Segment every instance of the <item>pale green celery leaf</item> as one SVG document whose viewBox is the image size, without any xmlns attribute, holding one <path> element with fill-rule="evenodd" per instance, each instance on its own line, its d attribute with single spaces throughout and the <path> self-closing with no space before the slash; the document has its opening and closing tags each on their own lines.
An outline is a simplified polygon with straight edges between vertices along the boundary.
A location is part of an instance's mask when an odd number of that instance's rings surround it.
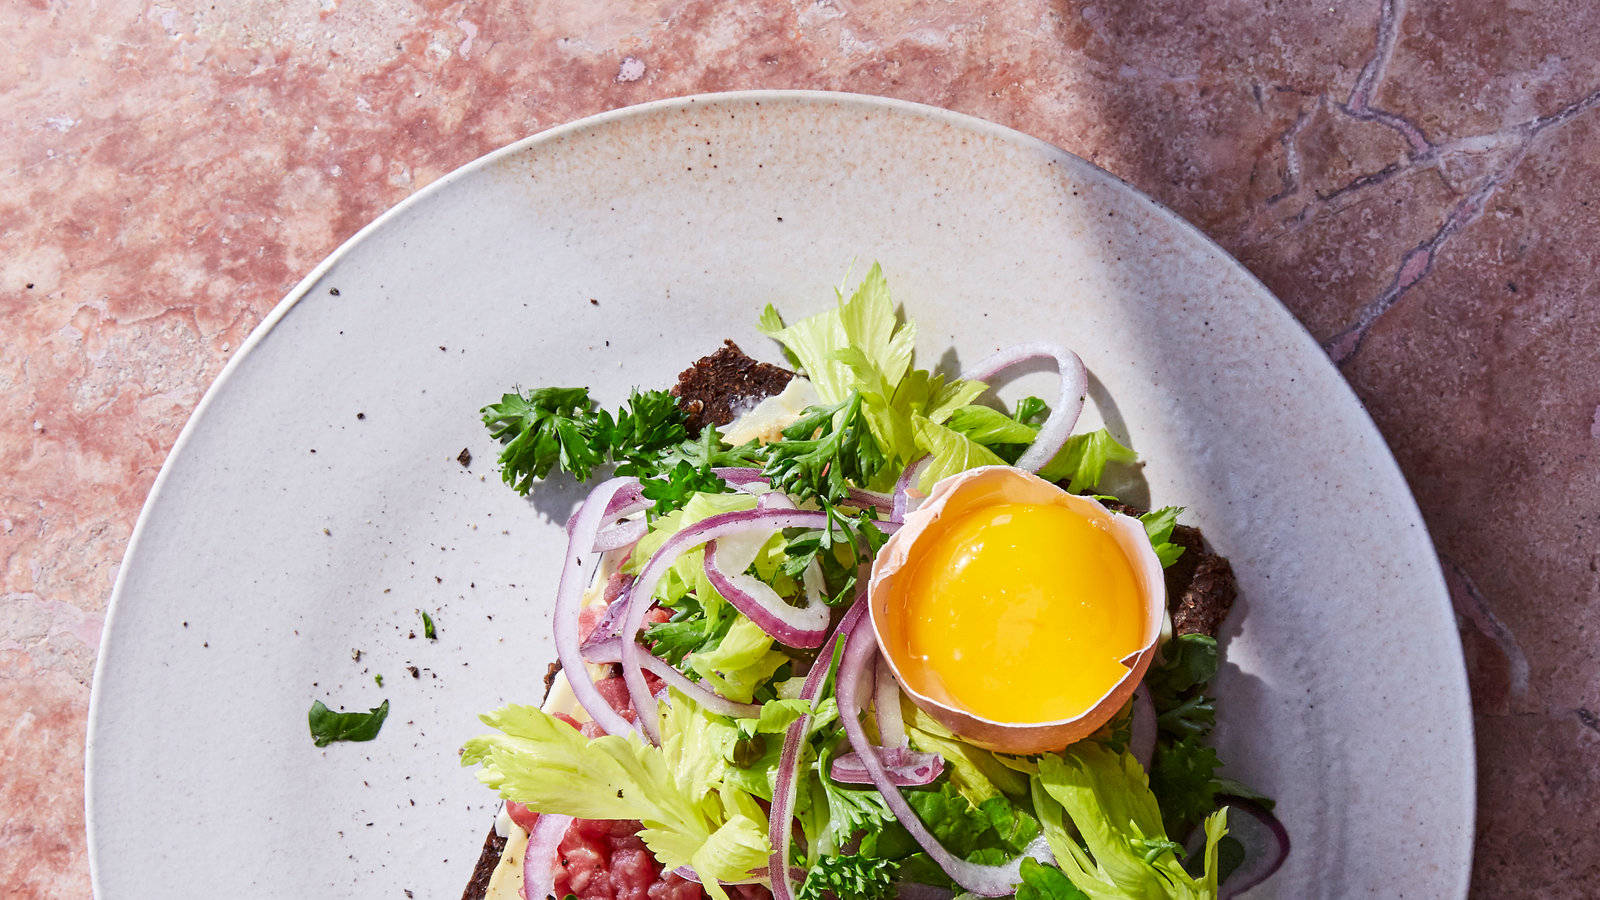
<svg viewBox="0 0 1600 900">
<path fill-rule="evenodd" d="M 1217 894 L 1219 886 L 1218 846 L 1220 841 L 1227 833 L 1226 821 L 1229 810 L 1225 807 L 1207 817 L 1205 821 L 1206 846 L 1204 853 L 1204 877 L 1201 885 L 1212 897 Z"/>
<path fill-rule="evenodd" d="M 1004 461 L 991 450 L 961 434 L 922 416 L 912 419 L 918 447 L 933 458 L 922 473 L 919 488 L 925 492 L 941 479 L 966 470 L 987 465 L 1003 465 Z"/>
<path fill-rule="evenodd" d="M 889 386 L 896 384 L 909 366 L 914 349 L 915 327 L 901 324 L 895 311 L 881 267 L 876 264 L 848 300 L 841 296 L 836 308 L 822 312 L 787 326 L 774 314 L 763 313 L 760 322 L 763 331 L 781 343 L 796 359 L 816 387 L 823 403 L 836 404 L 844 401 L 858 384 L 858 377 L 849 364 L 838 358 L 839 351 L 852 348 L 862 353 L 862 363 L 875 369 Z"/>
<path fill-rule="evenodd" d="M 917 369 L 906 373 L 888 399 L 878 390 L 863 393 L 863 414 L 885 454 L 893 462 L 884 468 L 873 488 L 886 489 L 892 485 L 903 468 L 926 452 L 917 440 L 916 419 L 922 417 L 937 424 L 942 423 L 957 409 L 983 392 L 987 387 L 980 382 L 960 381 L 947 383 L 944 376 Z"/>
<path fill-rule="evenodd" d="M 1069 490 L 1076 492 L 1095 488 L 1099 483 L 1109 462 L 1133 463 L 1139 460 L 1136 453 L 1116 440 L 1106 429 L 1071 436 L 1060 451 L 1037 473 L 1044 479 L 1056 482 L 1069 479 Z"/>
<path fill-rule="evenodd" d="M 1037 428 L 1017 421 L 1009 416 L 990 407 L 978 405 L 968 405 L 955 409 L 945 424 L 951 429 L 961 433 L 974 440 L 987 446 L 1001 444 L 1031 444 L 1037 433 Z"/>
<path fill-rule="evenodd" d="M 952 783 L 963 797 L 975 807 L 990 798 L 1005 795 L 1015 798 L 1026 797 L 1028 790 L 1028 778 L 1011 768 L 1003 757 L 963 741 L 905 697 L 902 697 L 902 717 L 909 741 L 916 750 L 938 754 L 945 759 Z"/>
<path fill-rule="evenodd" d="M 837 307 L 787 326 L 770 306 L 760 315 L 761 330 L 779 341 L 810 376 L 824 404 L 841 404 L 854 392 L 861 394 L 863 415 L 887 462 L 867 488 L 886 489 L 892 485 L 901 470 L 928 449 L 919 438 L 915 418 L 922 417 L 939 425 L 957 409 L 972 402 L 988 388 L 980 382 L 947 381 L 944 376 L 912 368 L 916 330 L 912 323 L 900 323 L 880 266 L 875 265 L 848 299 L 841 291 Z"/>
<path fill-rule="evenodd" d="M 723 795 L 732 788 L 721 782 L 710 792 L 693 787 L 708 777 L 710 766 L 690 760 L 688 754 L 709 753 L 714 745 L 676 730 L 703 724 L 682 709 L 687 725 L 672 711 L 663 722 L 664 737 L 675 749 L 648 747 L 636 733 L 587 739 L 569 724 L 532 706 L 509 706 L 480 718 L 502 733 L 473 738 L 462 748 L 462 764 L 481 766 L 477 777 L 505 798 L 523 803 L 536 812 L 563 814 L 587 819 L 639 820 L 644 826 L 639 835 L 666 867 L 691 866 L 709 888 L 719 881 L 739 881 L 767 859 L 766 823 L 753 799 L 730 801 Z M 672 703 L 693 705 L 676 695 Z"/>
<path fill-rule="evenodd" d="M 931 387 L 931 394 L 923 414 L 933 422 L 943 424 L 959 409 L 970 404 L 987 390 L 987 384 L 973 380 L 958 380 L 945 382 L 942 375 L 934 375 Z"/>
<path fill-rule="evenodd" d="M 769 679 L 790 658 L 773 648 L 773 640 L 758 625 L 740 614 L 731 624 L 727 633 L 714 649 L 690 654 L 686 659 L 687 665 L 717 692 L 737 702 L 750 702 L 756 689 Z"/>
<path fill-rule="evenodd" d="M 662 750 L 679 784 L 694 795 L 705 794 L 724 781 L 731 766 L 728 762 L 734 744 L 738 738 L 738 729 L 723 717 L 713 715 L 696 703 L 674 689 L 662 710 Z"/>
<path fill-rule="evenodd" d="M 788 726 L 810 711 L 810 701 L 798 698 L 792 699 L 774 699 L 763 704 L 758 718 L 737 718 L 736 723 L 741 731 L 746 734 L 771 734 L 784 732 Z"/>
<path fill-rule="evenodd" d="M 890 293 L 887 281 L 879 264 L 875 262 L 850 299 L 840 306 L 839 313 L 849 345 L 862 349 L 889 385 L 896 384 L 909 368 L 914 354 L 916 329 L 913 323 L 900 324 Z"/>
<path fill-rule="evenodd" d="M 1034 784 L 1035 806 L 1057 862 L 1073 883 L 1095 900 L 1142 900 L 1160 898 L 1199 900 L 1216 897 L 1214 867 L 1199 881 L 1188 874 L 1171 851 L 1146 862 L 1141 848 L 1167 839 L 1156 800 L 1149 788 L 1145 772 L 1131 754 L 1115 752 L 1095 741 L 1082 741 L 1057 754 L 1041 756 Z M 1208 866 L 1215 867 L 1215 841 L 1225 834 L 1225 823 L 1208 821 Z"/>
</svg>

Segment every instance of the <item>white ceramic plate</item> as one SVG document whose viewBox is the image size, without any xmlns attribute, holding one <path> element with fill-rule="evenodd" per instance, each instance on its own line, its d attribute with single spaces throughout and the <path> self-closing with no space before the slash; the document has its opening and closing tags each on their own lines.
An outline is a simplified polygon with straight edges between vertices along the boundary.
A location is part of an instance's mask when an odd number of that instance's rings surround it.
<svg viewBox="0 0 1600 900">
<path fill-rule="evenodd" d="M 1099 168 L 1017 132 L 941 110 L 877 98 L 818 93 L 745 93 L 687 98 L 620 110 L 546 132 L 468 165 L 384 215 L 321 264 L 260 326 L 200 404 L 155 483 L 117 579 L 94 685 L 88 745 L 88 826 L 95 886 L 101 897 L 453 897 L 466 882 L 495 802 L 455 760 L 480 711 L 540 696 L 561 530 L 578 490 L 546 486 L 530 504 L 499 483 L 477 408 L 511 385 L 590 384 L 610 403 L 633 385 L 660 386 L 726 337 L 775 359 L 753 322 L 765 301 L 795 316 L 830 302 L 832 284 L 878 259 L 920 332 L 922 360 L 956 367 L 1002 345 L 1047 335 L 1076 347 L 1095 375 L 1095 413 L 1143 454 L 1152 499 L 1184 506 L 1239 572 L 1243 597 L 1229 620 L 1217 742 L 1230 773 L 1276 797 L 1295 850 L 1262 896 L 1461 896 L 1468 876 L 1473 814 L 1473 758 L 1465 674 L 1443 581 L 1416 506 L 1378 432 L 1317 345 L 1255 279 L 1191 227 Z M 392 714 L 375 742 L 313 747 L 305 711 L 318 698 L 354 709 L 391 700 Z M 438 642 L 422 639 L 417 609 L 434 613 Z M 1043 376 L 1028 376 L 1007 391 L 1044 390 Z"/>
</svg>

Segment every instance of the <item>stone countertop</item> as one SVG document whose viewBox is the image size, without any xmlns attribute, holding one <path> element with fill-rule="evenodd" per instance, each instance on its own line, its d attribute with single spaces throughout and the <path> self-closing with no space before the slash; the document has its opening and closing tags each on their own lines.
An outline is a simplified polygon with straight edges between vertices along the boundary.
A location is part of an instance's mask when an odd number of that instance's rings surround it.
<svg viewBox="0 0 1600 900">
<path fill-rule="evenodd" d="M 1579 898 L 1600 878 L 1600 833 L 1592 825 L 1600 768 L 1600 298 L 1593 261 L 1600 226 L 1600 7 L 1587 0 L 1193 2 L 772 0 L 534 3 L 515 0 L 296 0 L 229 3 L 27 0 L 0 8 L 13 50 L 0 69 L 0 667 L 0 895 L 86 897 L 88 886 L 81 797 L 85 709 L 105 603 L 127 538 L 152 480 L 190 411 L 233 350 L 294 282 L 365 222 L 448 171 L 512 140 L 590 113 L 661 97 L 721 89 L 809 87 L 881 94 L 951 107 L 1032 133 L 1100 164 L 1192 220 L 1259 275 L 1325 346 L 1375 417 L 1417 494 L 1450 580 L 1474 691 L 1480 779 L 1475 894 Z"/>
</svg>

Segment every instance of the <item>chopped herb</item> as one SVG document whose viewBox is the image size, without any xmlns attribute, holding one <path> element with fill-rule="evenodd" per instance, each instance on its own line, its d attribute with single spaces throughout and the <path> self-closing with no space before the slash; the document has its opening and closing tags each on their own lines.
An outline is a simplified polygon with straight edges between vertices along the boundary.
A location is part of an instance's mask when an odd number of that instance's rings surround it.
<svg viewBox="0 0 1600 900">
<path fill-rule="evenodd" d="M 308 715 L 309 730 L 314 743 L 317 747 L 324 747 L 333 742 L 340 741 L 363 742 L 371 740 L 377 736 L 389 712 L 389 703 L 386 699 L 381 705 L 366 712 L 334 712 L 317 699 L 311 706 Z"/>
<path fill-rule="evenodd" d="M 1185 548 L 1170 541 L 1177 519 L 1183 508 L 1170 506 L 1139 516 L 1163 569 L 1170 566 L 1184 553 Z"/>
<path fill-rule="evenodd" d="M 429 613 L 425 610 L 419 610 L 423 626 L 424 637 L 429 640 L 437 640 L 437 634 L 434 621 Z"/>
<path fill-rule="evenodd" d="M 482 408 L 483 420 L 493 437 L 505 445 L 500 456 L 503 481 L 525 495 L 537 480 L 545 478 L 556 467 L 582 481 L 588 479 L 593 469 L 609 460 L 620 463 L 649 461 L 688 437 L 685 417 L 667 391 L 634 391 L 625 406 L 614 413 L 599 410 L 585 388 L 546 387 L 524 392 L 505 393 L 499 402 Z"/>
<path fill-rule="evenodd" d="M 795 422 L 782 432 L 784 440 L 765 445 L 763 471 L 770 479 L 773 487 L 787 494 L 797 502 L 814 499 L 826 504 L 838 504 L 847 499 L 850 484 L 865 485 L 873 481 L 887 461 L 863 414 L 861 393 L 854 392 L 839 404 L 811 407 Z"/>
<path fill-rule="evenodd" d="M 383 675 L 381 674 L 374 674 L 374 680 L 377 686 L 382 687 L 384 682 Z"/>
</svg>

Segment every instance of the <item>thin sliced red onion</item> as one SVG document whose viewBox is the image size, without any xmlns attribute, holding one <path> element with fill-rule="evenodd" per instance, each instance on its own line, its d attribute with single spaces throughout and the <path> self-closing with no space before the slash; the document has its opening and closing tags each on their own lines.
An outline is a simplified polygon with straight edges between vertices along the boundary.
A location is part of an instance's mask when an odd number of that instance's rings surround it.
<svg viewBox="0 0 1600 900">
<path fill-rule="evenodd" d="M 894 496 L 851 486 L 847 488 L 850 501 L 861 508 L 874 508 L 887 512 L 892 510 L 894 503 Z"/>
<path fill-rule="evenodd" d="M 621 518 L 644 510 L 653 505 L 653 501 L 645 499 L 642 494 L 642 487 L 637 480 L 629 478 L 630 483 L 616 492 L 609 501 L 600 527 L 603 528 Z M 567 520 L 566 527 L 569 538 L 571 537 L 577 517 L 577 511 Z"/>
<path fill-rule="evenodd" d="M 804 607 L 791 606 L 768 585 L 744 573 L 765 542 L 765 535 L 758 535 L 760 542 L 741 535 L 709 541 L 705 546 L 703 567 L 710 583 L 731 605 L 780 643 L 792 647 L 809 649 L 822 645 L 832 615 L 820 587 L 822 572 L 814 560 L 805 573 L 807 601 Z"/>
<path fill-rule="evenodd" d="M 618 572 L 612 576 L 605 589 L 606 606 L 605 613 L 596 623 L 580 646 L 581 652 L 587 644 L 604 640 L 615 636 L 617 629 L 626 611 L 626 591 L 633 581 L 633 577 Z"/>
<path fill-rule="evenodd" d="M 761 705 L 733 701 L 692 680 L 664 660 L 647 653 L 642 656 L 642 668 L 658 677 L 668 686 L 679 691 L 712 712 L 735 718 L 754 718 L 760 715 Z M 585 661 L 596 664 L 619 663 L 622 655 L 620 638 L 613 636 L 604 640 L 586 642 L 582 647 Z"/>
<path fill-rule="evenodd" d="M 554 895 L 555 870 L 558 863 L 559 843 L 573 820 L 570 816 L 549 813 L 540 815 L 529 835 L 528 844 L 524 853 L 523 874 L 523 895 L 526 900 L 546 900 Z"/>
<path fill-rule="evenodd" d="M 1010 895 L 1020 880 L 1021 856 L 1005 864 L 996 866 L 975 864 L 957 857 L 944 848 L 910 807 L 891 778 L 875 749 L 868 741 L 860 720 L 861 709 L 857 696 L 868 667 L 877 653 L 876 640 L 870 627 L 863 627 L 858 623 L 848 637 L 835 694 L 839 707 L 839 714 L 852 747 L 866 768 L 868 775 L 900 822 L 917 842 L 953 881 L 966 890 L 982 896 L 999 897 Z M 1034 842 L 1023 855 L 1049 862 L 1050 858 L 1042 842 Z"/>
<path fill-rule="evenodd" d="M 1133 694 L 1130 730 L 1129 751 L 1146 771 L 1150 770 L 1157 739 L 1157 717 L 1154 705 L 1146 685 L 1141 684 Z"/>
<path fill-rule="evenodd" d="M 945 761 L 939 754 L 922 752 L 903 747 L 881 747 L 873 749 L 887 772 L 891 783 L 900 787 L 927 785 L 937 779 L 944 769 Z M 830 775 L 834 781 L 853 784 L 873 784 L 872 779 L 865 763 L 858 753 L 852 752 L 834 758 L 830 770 Z"/>
<path fill-rule="evenodd" d="M 1017 461 L 1016 467 L 1035 472 L 1048 463 L 1065 444 L 1082 411 L 1087 390 L 1087 372 L 1080 357 L 1071 350 L 1056 344 L 1037 342 L 1021 344 L 998 352 L 981 361 L 970 371 L 962 375 L 963 379 L 987 382 L 996 374 L 1014 365 L 1036 359 L 1054 360 L 1060 379 L 1058 398 L 1045 422 L 1041 425 L 1033 442 Z"/>
<path fill-rule="evenodd" d="M 900 701 L 901 695 L 899 687 L 887 662 L 880 658 L 875 665 L 874 709 L 881 743 L 886 748 L 903 748 L 908 746 L 908 739 L 904 727 Z"/>
<path fill-rule="evenodd" d="M 728 484 L 738 490 L 748 493 L 758 493 L 760 489 L 764 489 L 769 485 L 769 481 L 759 468 L 749 467 L 713 467 L 712 472 Z"/>
<path fill-rule="evenodd" d="M 909 492 L 916 483 L 921 471 L 931 462 L 932 456 L 924 456 L 908 464 L 896 482 L 891 509 L 890 521 L 897 524 L 903 522 L 910 505 Z"/>
<path fill-rule="evenodd" d="M 607 552 L 635 545 L 648 531 L 648 522 L 643 517 L 622 521 L 603 530 L 597 534 L 593 549 L 597 552 Z"/>
<path fill-rule="evenodd" d="M 702 884 L 698 875 L 691 867 L 683 866 L 675 869 L 672 872 L 687 881 L 697 884 Z M 718 883 L 724 885 L 742 885 L 759 883 L 765 874 L 764 870 L 752 870 L 755 876 L 742 881 L 733 882 L 727 881 L 719 881 Z"/>
<path fill-rule="evenodd" d="M 619 636 L 622 640 L 622 673 L 643 731 L 654 742 L 659 743 L 658 706 L 643 679 L 642 657 L 650 654 L 635 642 L 657 586 L 670 567 L 682 553 L 715 539 L 729 535 L 756 532 L 767 534 L 786 528 L 822 529 L 828 527 L 828 516 L 821 512 L 790 510 L 744 510 L 713 515 L 674 534 L 654 554 L 628 592 L 626 613 Z"/>
<path fill-rule="evenodd" d="M 554 613 L 554 641 L 559 659 L 577 700 L 600 727 L 609 734 L 623 734 L 633 728 L 600 694 L 583 663 L 578 632 L 581 600 L 588 586 L 591 568 L 585 565 L 585 559 L 591 557 L 596 535 L 604 520 L 608 506 L 617 493 L 639 483 L 634 478 L 613 478 L 598 486 L 582 504 L 573 520 L 573 534 L 568 546 L 556 597 Z"/>
<path fill-rule="evenodd" d="M 1260 884 L 1280 868 L 1290 851 L 1290 836 L 1280 820 L 1257 801 L 1235 795 L 1218 795 L 1217 802 L 1228 807 L 1228 834 L 1244 845 L 1245 859 L 1219 888 L 1219 900 L 1228 900 Z M 1203 822 L 1189 837 L 1187 845 L 1190 855 L 1202 852 L 1206 844 Z"/>
<path fill-rule="evenodd" d="M 769 861 L 769 881 L 774 900 L 794 900 L 793 876 L 790 869 L 791 830 L 798 780 L 799 759 L 816 705 L 832 661 L 837 644 L 847 636 L 861 619 L 865 610 L 865 581 L 862 577 L 855 601 L 838 627 L 825 643 L 807 675 L 799 697 L 809 702 L 808 710 L 787 729 L 780 757 L 769 813 L 769 841 L 774 851 Z"/>
</svg>

